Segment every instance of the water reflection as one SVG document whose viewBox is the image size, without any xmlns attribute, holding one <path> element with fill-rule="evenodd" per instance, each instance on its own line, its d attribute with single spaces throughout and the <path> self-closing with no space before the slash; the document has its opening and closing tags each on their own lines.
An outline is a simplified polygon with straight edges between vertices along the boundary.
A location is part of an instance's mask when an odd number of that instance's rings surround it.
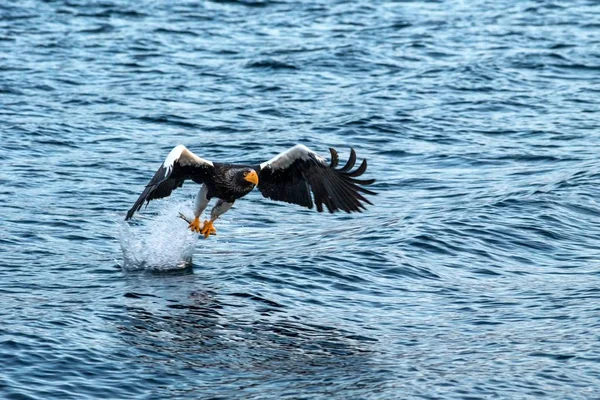
<svg viewBox="0 0 600 400">
<path fill-rule="evenodd" d="M 283 307 L 268 307 L 257 317 L 251 297 L 221 295 L 210 289 L 189 291 L 186 298 L 179 300 L 166 300 L 154 295 L 126 294 L 132 301 L 126 308 L 126 316 L 118 328 L 125 343 L 134 348 L 138 361 L 154 368 L 158 365 L 196 370 L 207 379 L 225 382 L 235 377 L 241 387 L 249 375 L 262 374 L 275 377 L 284 381 L 309 379 L 307 385 L 336 381 L 338 385 L 359 381 L 368 376 L 371 368 L 372 343 L 377 340 L 361 337 L 343 329 L 315 324 L 297 315 L 292 315 Z"/>
</svg>

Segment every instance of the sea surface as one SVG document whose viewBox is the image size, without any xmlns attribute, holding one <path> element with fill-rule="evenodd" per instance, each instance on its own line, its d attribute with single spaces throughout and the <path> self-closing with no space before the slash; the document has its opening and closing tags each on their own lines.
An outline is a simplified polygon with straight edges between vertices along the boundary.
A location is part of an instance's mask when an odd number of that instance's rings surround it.
<svg viewBox="0 0 600 400">
<path fill-rule="evenodd" d="M 596 1 L 421 1 L 227 0 L 223 1 L 9 0 L 0 2 L 0 399 L 600 399 L 600 4 Z M 219 234 L 206 240 L 188 231 L 178 212 L 190 215 L 198 185 L 186 184 L 168 199 L 152 202 L 128 224 L 123 217 L 172 147 L 181 143 L 209 161 L 260 163 L 299 142 L 328 158 L 328 147 L 337 148 L 344 163 L 352 146 L 370 165 L 365 177 L 375 178 L 373 204 L 363 214 L 327 214 L 265 199 L 255 190 L 215 223 Z"/>
</svg>

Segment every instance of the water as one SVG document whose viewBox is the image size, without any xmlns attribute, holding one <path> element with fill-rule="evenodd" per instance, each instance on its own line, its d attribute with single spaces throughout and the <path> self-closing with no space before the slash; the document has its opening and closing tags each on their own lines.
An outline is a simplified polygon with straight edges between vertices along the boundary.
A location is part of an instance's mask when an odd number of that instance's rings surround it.
<svg viewBox="0 0 600 400">
<path fill-rule="evenodd" d="M 600 397 L 600 203 L 600 101 L 600 7 L 595 1 L 380 2 L 280 1 L 158 2 L 60 0 L 7 2 L 0 4 L 0 225 L 0 397 L 8 399 L 157 398 L 289 398 L 458 399 L 519 398 L 589 399 Z M 181 142 L 208 160 L 236 162 L 260 162 L 299 142 L 326 156 L 328 147 L 337 147 L 344 162 L 351 144 L 370 163 L 366 177 L 376 177 L 374 205 L 361 215 L 326 215 L 267 200 L 254 191 L 217 222 L 218 235 L 204 241 L 187 233 L 176 212 L 189 210 L 197 187 L 188 183 L 167 200 L 154 202 L 127 227 L 121 220 L 170 149 Z M 120 240 L 125 240 L 133 258 L 122 252 Z"/>
</svg>

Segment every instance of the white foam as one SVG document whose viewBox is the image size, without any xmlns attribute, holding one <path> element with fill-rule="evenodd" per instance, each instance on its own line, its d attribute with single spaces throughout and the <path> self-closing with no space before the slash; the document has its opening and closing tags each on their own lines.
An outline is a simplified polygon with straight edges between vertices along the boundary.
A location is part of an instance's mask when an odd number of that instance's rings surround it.
<svg viewBox="0 0 600 400">
<path fill-rule="evenodd" d="M 123 220 L 120 225 L 120 242 L 123 253 L 123 268 L 129 270 L 151 269 L 156 270 L 169 270 L 185 268 L 191 264 L 193 254 L 199 235 L 187 229 L 187 223 L 178 217 L 179 212 L 189 215 L 194 215 L 187 202 L 160 201 L 162 202 L 153 202 L 152 206 L 158 210 L 158 214 L 143 219 L 141 223 L 133 225 Z"/>
</svg>

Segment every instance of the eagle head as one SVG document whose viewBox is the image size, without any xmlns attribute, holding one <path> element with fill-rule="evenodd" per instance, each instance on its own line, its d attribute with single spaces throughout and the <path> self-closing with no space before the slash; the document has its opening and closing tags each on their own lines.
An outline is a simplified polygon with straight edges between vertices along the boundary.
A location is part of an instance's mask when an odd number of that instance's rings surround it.
<svg viewBox="0 0 600 400">
<path fill-rule="evenodd" d="M 244 168 L 237 172 L 235 177 L 237 185 L 245 188 L 249 187 L 253 188 L 254 186 L 258 185 L 259 180 L 258 179 L 258 175 L 254 169 L 250 168 Z"/>
</svg>

